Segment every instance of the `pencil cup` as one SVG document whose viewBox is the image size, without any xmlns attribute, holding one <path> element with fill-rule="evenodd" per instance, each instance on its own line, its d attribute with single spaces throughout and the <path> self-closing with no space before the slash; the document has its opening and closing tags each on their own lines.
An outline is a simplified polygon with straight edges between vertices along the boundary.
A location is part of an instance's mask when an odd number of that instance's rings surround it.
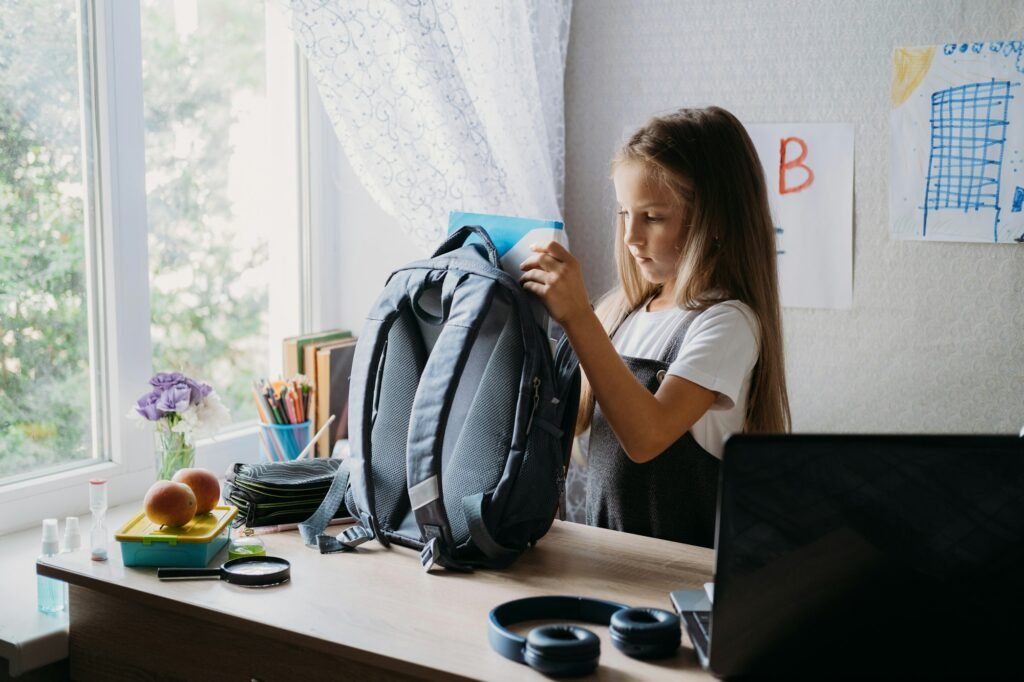
<svg viewBox="0 0 1024 682">
<path fill-rule="evenodd" d="M 265 459 L 269 461 L 283 461 L 296 459 L 305 447 L 309 444 L 311 435 L 310 430 L 311 424 L 309 420 L 298 424 L 260 424 L 260 432 L 261 450 Z"/>
</svg>

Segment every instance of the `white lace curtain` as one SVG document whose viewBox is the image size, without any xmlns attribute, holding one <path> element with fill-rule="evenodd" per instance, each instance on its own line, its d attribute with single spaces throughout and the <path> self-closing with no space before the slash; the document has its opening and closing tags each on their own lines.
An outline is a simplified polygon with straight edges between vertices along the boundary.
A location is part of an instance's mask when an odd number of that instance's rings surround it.
<svg viewBox="0 0 1024 682">
<path fill-rule="evenodd" d="M 445 233 L 449 210 L 461 210 L 553 219 L 561 219 L 564 181 L 564 72 L 572 0 L 283 0 L 295 37 L 307 57 L 310 70 L 339 139 L 357 175 L 377 202 L 398 220 L 403 231 L 425 251 L 435 248 Z"/>
</svg>

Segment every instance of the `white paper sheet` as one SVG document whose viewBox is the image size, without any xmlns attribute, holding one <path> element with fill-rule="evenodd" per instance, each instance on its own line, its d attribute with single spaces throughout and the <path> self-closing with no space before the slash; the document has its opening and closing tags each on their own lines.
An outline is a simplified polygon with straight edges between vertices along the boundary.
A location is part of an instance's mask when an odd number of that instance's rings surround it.
<svg viewBox="0 0 1024 682">
<path fill-rule="evenodd" d="M 851 124 L 813 123 L 745 124 L 762 162 L 776 229 L 781 302 L 783 306 L 846 309 L 852 306 L 853 128 Z"/>
<path fill-rule="evenodd" d="M 892 234 L 903 239 L 1011 243 L 1024 240 L 1024 88 L 1024 41 L 989 41 L 894 49 L 891 91 L 890 194 L 890 222 Z"/>
</svg>

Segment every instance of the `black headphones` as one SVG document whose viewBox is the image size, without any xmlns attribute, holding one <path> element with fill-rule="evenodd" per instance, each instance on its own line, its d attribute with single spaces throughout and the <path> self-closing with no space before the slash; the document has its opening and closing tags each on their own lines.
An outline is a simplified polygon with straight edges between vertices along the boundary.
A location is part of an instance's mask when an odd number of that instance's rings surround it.
<svg viewBox="0 0 1024 682">
<path fill-rule="evenodd" d="M 493 649 L 503 656 L 551 676 L 578 676 L 588 674 L 596 668 L 600 652 L 600 640 L 592 631 L 569 624 L 543 626 L 532 629 L 525 638 L 508 630 L 508 626 L 520 622 L 536 620 L 572 620 L 608 626 L 613 645 L 633 658 L 662 658 L 674 654 L 681 642 L 680 618 L 674 613 L 657 608 L 631 608 L 623 604 L 597 599 L 566 596 L 542 596 L 509 601 L 498 606 L 489 613 L 489 641 Z"/>
</svg>

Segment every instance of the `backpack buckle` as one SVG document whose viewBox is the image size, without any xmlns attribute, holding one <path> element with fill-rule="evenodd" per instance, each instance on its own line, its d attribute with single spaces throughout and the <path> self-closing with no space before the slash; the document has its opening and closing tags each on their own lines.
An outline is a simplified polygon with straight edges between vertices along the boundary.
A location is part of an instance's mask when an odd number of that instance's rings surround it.
<svg viewBox="0 0 1024 682">
<path fill-rule="evenodd" d="M 370 530 L 362 526 L 354 526 L 340 533 L 336 537 L 326 534 L 317 535 L 316 544 L 321 554 L 335 553 L 353 551 L 360 545 L 374 538 Z"/>
<path fill-rule="evenodd" d="M 342 542 L 336 537 L 326 534 L 321 534 L 316 537 L 316 544 L 321 554 L 327 554 L 354 551 L 355 548 L 347 545 Z"/>
<path fill-rule="evenodd" d="M 438 537 L 433 537 L 425 544 L 420 554 L 420 560 L 425 572 L 429 572 L 434 565 L 439 552 L 438 541 Z"/>
<path fill-rule="evenodd" d="M 423 529 L 428 539 L 421 551 L 420 558 L 424 571 L 428 572 L 436 565 L 452 570 L 463 572 L 472 572 L 472 567 L 454 560 L 447 551 L 447 547 L 441 535 L 441 530 L 436 526 L 428 525 Z"/>
<path fill-rule="evenodd" d="M 352 549 L 374 538 L 372 531 L 363 526 L 354 526 L 347 529 L 337 537 L 343 544 Z"/>
<path fill-rule="evenodd" d="M 371 534 L 367 539 L 377 539 L 383 547 L 389 547 L 390 543 L 386 537 L 381 533 L 378 525 L 375 516 L 364 512 L 360 516 L 360 521 L 364 530 Z"/>
</svg>

